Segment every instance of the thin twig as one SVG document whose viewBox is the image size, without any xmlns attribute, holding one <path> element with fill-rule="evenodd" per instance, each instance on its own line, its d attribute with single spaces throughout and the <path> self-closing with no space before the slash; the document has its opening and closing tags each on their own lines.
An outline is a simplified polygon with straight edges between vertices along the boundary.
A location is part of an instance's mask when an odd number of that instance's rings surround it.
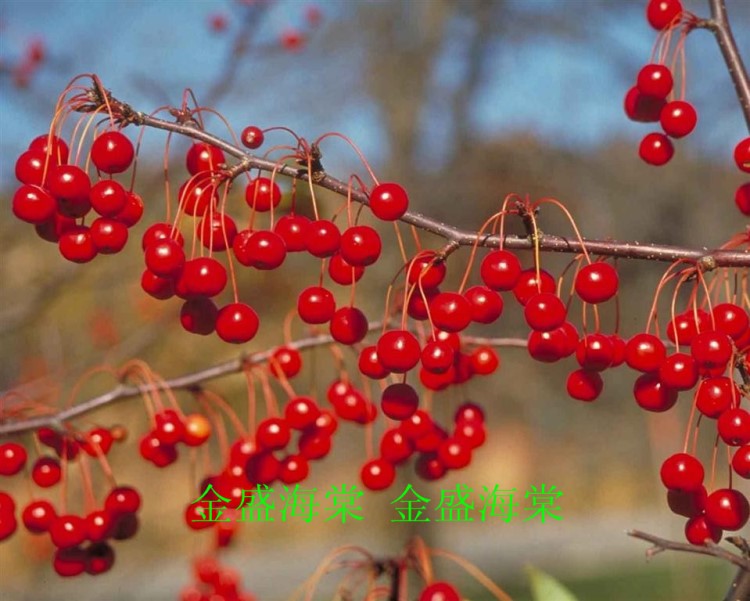
<svg viewBox="0 0 750 601">
<path fill-rule="evenodd" d="M 0 423 L 0 437 L 17 434 L 44 427 L 54 427 L 59 429 L 62 424 L 75 418 L 99 408 L 121 400 L 137 397 L 145 393 L 161 389 L 180 390 L 192 389 L 208 381 L 238 373 L 250 366 L 266 363 L 275 351 L 275 347 L 264 351 L 250 354 L 243 354 L 238 357 L 199 371 L 190 373 L 157 383 L 138 386 L 120 385 L 107 392 L 81 402 L 61 411 L 43 416 Z M 526 347 L 526 341 L 521 339 L 507 338 L 477 338 L 466 336 L 461 340 L 468 345 L 489 345 L 501 347 Z M 322 334 L 290 342 L 285 346 L 298 350 L 304 350 L 331 344 L 335 342 L 331 336 Z M 369 327 L 370 332 L 382 329 L 382 322 L 372 322 Z"/>
<path fill-rule="evenodd" d="M 673 262 L 680 259 L 697 262 L 705 269 L 717 267 L 750 267 L 750 251 L 683 247 L 667 245 L 642 243 L 637 241 L 623 241 L 588 239 L 579 240 L 574 238 L 545 234 L 537 242 L 540 251 L 580 254 L 586 248 L 589 253 L 605 256 L 666 262 Z M 240 162 L 229 170 L 232 178 L 252 169 L 270 172 L 305 181 L 310 180 L 307 172 L 298 166 L 280 165 L 272 161 L 257 157 L 210 133 L 182 123 L 166 121 L 135 110 L 129 105 L 110 96 L 108 100 L 118 119 L 124 122 L 169 131 L 208 143 L 237 158 Z M 472 246 L 476 244 L 485 247 L 495 248 L 500 246 L 501 240 L 499 236 L 479 236 L 474 232 L 457 228 L 416 212 L 408 211 L 399 220 L 462 246 Z M 347 182 L 327 175 L 313 183 L 321 187 L 365 205 L 370 204 L 367 194 L 360 190 L 352 189 Z M 504 235 L 504 248 L 518 250 L 534 249 L 534 241 L 529 236 Z M 99 108 L 95 103 L 82 106 L 78 110 L 91 111 Z"/>
<path fill-rule="evenodd" d="M 749 131 L 750 131 L 750 79 L 738 49 L 732 32 L 725 5 L 725 0 L 709 0 L 712 19 L 700 20 L 695 27 L 708 29 L 714 34 L 731 78 Z"/>
<path fill-rule="evenodd" d="M 685 552 L 707 555 L 719 558 L 729 562 L 741 568 L 746 571 L 750 571 L 750 561 L 738 554 L 733 553 L 723 548 L 713 544 L 709 544 L 702 546 L 672 541 L 647 533 L 637 530 L 630 530 L 626 533 L 632 537 L 647 541 L 654 545 L 646 551 L 646 555 L 650 557 L 666 550 L 680 551 Z"/>
</svg>

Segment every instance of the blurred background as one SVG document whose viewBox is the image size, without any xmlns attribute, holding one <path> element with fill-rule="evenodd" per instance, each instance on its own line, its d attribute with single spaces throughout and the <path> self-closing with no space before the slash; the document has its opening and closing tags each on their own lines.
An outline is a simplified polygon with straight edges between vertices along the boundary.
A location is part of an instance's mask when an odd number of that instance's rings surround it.
<svg viewBox="0 0 750 601">
<path fill-rule="evenodd" d="M 747 134 L 729 78 L 713 38 L 703 30 L 688 36 L 686 98 L 696 106 L 700 120 L 693 135 L 676 143 L 675 158 L 664 168 L 647 167 L 638 157 L 638 142 L 653 126 L 628 122 L 621 107 L 624 95 L 649 57 L 656 36 L 644 18 L 644 0 L 445 0 L 178 2 L 4 0 L 0 7 L 0 195 L 8 207 L 15 187 L 13 163 L 33 138 L 47 131 L 58 94 L 79 73 L 96 73 L 116 97 L 147 113 L 165 105 L 180 106 L 184 87 L 192 89 L 201 105 L 216 107 L 237 132 L 247 125 L 289 127 L 309 141 L 328 131 L 342 132 L 357 143 L 381 179 L 398 181 L 409 191 L 412 209 L 464 228 L 477 229 L 510 192 L 558 198 L 571 210 L 584 236 L 714 247 L 744 228 L 731 199 L 741 181 L 731 159 L 735 143 Z M 468 468 L 434 483 L 421 482 L 408 464 L 391 490 L 362 497 L 364 520 L 339 526 L 331 522 L 244 524 L 225 561 L 241 570 L 245 586 L 260 599 L 287 599 L 332 548 L 353 543 L 381 556 L 397 554 L 415 534 L 476 564 L 518 600 L 531 599 L 524 567 L 531 564 L 560 578 L 580 599 L 701 601 L 722 598 L 734 569 L 713 558 L 666 553 L 645 561 L 646 544 L 624 535 L 632 527 L 680 541 L 684 521 L 668 511 L 657 470 L 665 457 L 681 448 L 690 402 L 687 397 L 667 414 L 646 415 L 632 400 L 633 374 L 624 369 L 605 373 L 605 391 L 593 405 L 571 401 L 564 389 L 571 362 L 549 366 L 530 361 L 524 349 L 502 349 L 499 373 L 435 396 L 435 415 L 446 420 L 459 403 L 470 398 L 487 408 L 489 437 Z M 20 385 L 27 396 L 51 402 L 66 398 L 79 375 L 94 366 L 141 358 L 167 378 L 233 358 L 240 349 L 183 332 L 178 321 L 179 301 L 155 302 L 139 289 L 142 257 L 137 240 L 147 224 L 164 218 L 164 132 L 146 131 L 140 151 L 136 189 L 146 202 L 146 213 L 125 252 L 81 266 L 68 263 L 7 210 L 1 211 L 0 391 Z M 131 431 L 128 443 L 115 446 L 111 458 L 118 482 L 137 484 L 145 500 L 137 539 L 117 545 L 116 567 L 107 575 L 63 581 L 52 572 L 48 539 L 20 533 L 0 546 L 0 597 L 5 601 L 173 599 L 190 579 L 190 556 L 208 549 L 208 535 L 186 531 L 182 508 L 196 496 L 189 458 L 161 471 L 139 458 L 136 441 L 149 426 L 141 404 L 134 400 L 90 414 L 76 425 L 121 423 Z M 393 524 L 390 503 L 408 482 L 430 499 L 455 486 L 515 488 L 519 494 L 543 483 L 560 488 L 562 521 Z M 242 296 L 257 308 L 262 320 L 260 334 L 243 351 L 263 350 L 279 343 L 280 326 L 302 287 L 313 283 L 309 261 L 293 255 L 280 271 L 241 274 Z M 655 286 L 666 265 L 621 261 L 620 333 L 627 337 L 644 327 Z M 365 452 L 363 428 L 344 424 L 328 459 L 314 466 L 307 484 L 318 489 L 357 484 Z M 394 243 L 385 243 L 385 257 L 367 272 L 356 294 L 373 320 L 382 315 L 385 290 L 400 263 Z M 304 355 L 309 366 L 294 383 L 297 391 L 321 394 L 338 373 L 326 349 Z M 341 179 L 364 170 L 345 143 L 330 139 L 323 147 L 325 169 Z M 750 57 L 750 3 L 726 0 L 741 52 Z M 435 561 L 438 575 L 456 582 L 467 599 L 489 598 L 476 582 L 449 562 Z M 486 336 L 526 336 L 520 311 L 509 302 L 501 321 L 480 331 Z M 243 377 L 233 376 L 209 385 L 241 412 L 247 395 Z M 171 185 L 182 182 L 187 140 L 173 140 L 169 157 Z M 556 211 L 544 208 L 539 223 L 545 232 L 571 235 L 570 227 Z M 464 248 L 449 259 L 449 279 L 457 285 L 469 256 Z M 114 386 L 105 375 L 82 387 L 79 401 Z M 558 275 L 571 257 L 544 256 L 543 267 Z M 707 2 L 684 0 L 685 9 L 707 17 Z M 22 478 L 1 485 L 27 499 Z M 218 119 L 207 119 L 207 127 L 228 139 L 225 127 Z M 337 199 L 321 195 L 329 216 L 338 205 Z M 614 312 L 605 310 L 603 326 L 612 332 Z M 272 134 L 267 145 L 290 142 L 283 134 Z M 424 237 L 425 246 L 439 248 L 440 240 Z M 194 403 L 186 394 L 178 398 L 188 410 Z M 238 213 L 245 204 L 235 193 Z"/>
</svg>

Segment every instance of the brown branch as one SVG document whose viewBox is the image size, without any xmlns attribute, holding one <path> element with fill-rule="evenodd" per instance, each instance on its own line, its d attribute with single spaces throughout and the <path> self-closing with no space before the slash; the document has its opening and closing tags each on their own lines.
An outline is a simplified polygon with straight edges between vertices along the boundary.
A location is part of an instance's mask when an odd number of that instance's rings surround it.
<svg viewBox="0 0 750 601">
<path fill-rule="evenodd" d="M 723 601 L 747 601 L 750 597 L 750 571 L 740 567 L 737 572 Z"/>
<path fill-rule="evenodd" d="M 697 262 L 705 270 L 721 267 L 750 267 L 750 251 L 682 247 L 666 245 L 607 240 L 583 239 L 583 244 L 576 238 L 542 234 L 538 242 L 540 251 L 582 254 L 584 246 L 589 253 L 605 256 L 666 262 L 673 262 L 680 259 Z M 240 159 L 240 163 L 230 170 L 232 178 L 252 169 L 272 172 L 304 181 L 310 180 L 308 174 L 297 166 L 283 165 L 248 154 L 232 144 L 206 131 L 184 124 L 172 122 L 147 115 L 110 96 L 109 102 L 122 121 L 176 133 L 214 145 L 230 155 Z M 401 218 L 403 222 L 462 246 L 478 245 L 485 247 L 500 247 L 501 239 L 497 236 L 480 236 L 475 232 L 459 229 L 416 212 L 408 212 Z M 358 190 L 351 190 L 346 182 L 327 175 L 314 183 L 321 187 L 365 205 L 370 204 L 366 193 Z M 508 234 L 502 241 L 504 247 L 515 250 L 534 249 L 534 241 L 528 237 Z M 94 104 L 87 104 L 79 110 L 90 111 L 99 108 Z"/>
<path fill-rule="evenodd" d="M 647 557 L 651 557 L 665 550 L 669 550 L 686 552 L 707 555 L 719 558 L 729 562 L 741 568 L 743 572 L 750 573 L 750 560 L 738 554 L 733 553 L 723 548 L 713 544 L 708 544 L 704 546 L 695 545 L 668 540 L 660 537 L 637 530 L 630 530 L 626 533 L 632 537 L 647 541 L 653 544 L 646 552 Z"/>
<path fill-rule="evenodd" d="M 152 384 L 137 386 L 122 384 L 107 392 L 76 404 L 61 411 L 42 416 L 15 420 L 4 422 L 0 421 L 0 437 L 18 434 L 44 427 L 51 427 L 61 429 L 62 424 L 75 418 L 118 401 L 136 397 L 151 391 L 168 389 L 173 390 L 188 390 L 193 389 L 206 382 L 241 372 L 248 367 L 264 363 L 268 361 L 277 348 L 275 347 L 264 351 L 250 354 L 242 354 L 238 357 L 201 370 Z M 478 338 L 466 336 L 461 339 L 466 344 L 474 345 L 478 344 L 502 347 L 526 347 L 526 341 L 521 339 L 507 338 Z M 322 334 L 289 342 L 286 346 L 298 350 L 305 350 L 335 343 L 330 335 Z M 370 332 L 378 330 L 384 325 L 378 322 L 372 322 L 369 327 Z"/>
<path fill-rule="evenodd" d="M 750 79 L 738 49 L 732 32 L 725 5 L 725 0 L 709 0 L 711 19 L 702 20 L 697 23 L 696 27 L 707 29 L 713 33 L 716 39 L 730 75 L 749 131 L 750 131 Z"/>
</svg>

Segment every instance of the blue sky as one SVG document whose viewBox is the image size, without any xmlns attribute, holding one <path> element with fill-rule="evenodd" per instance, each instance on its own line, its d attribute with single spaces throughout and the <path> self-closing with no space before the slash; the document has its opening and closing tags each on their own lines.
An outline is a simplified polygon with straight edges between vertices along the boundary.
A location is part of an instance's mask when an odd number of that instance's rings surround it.
<svg viewBox="0 0 750 601">
<path fill-rule="evenodd" d="M 200 97 L 226 58 L 228 36 L 210 33 L 206 18 L 215 12 L 231 16 L 238 8 L 230 0 L 184 1 L 33 1 L 5 0 L 0 6 L 0 59 L 12 62 L 28 40 L 38 36 L 44 39 L 51 61 L 36 78 L 31 91 L 21 93 L 10 88 L 7 77 L 0 84 L 0 150 L 15 157 L 31 138 L 45 130 L 57 95 L 72 75 L 83 72 L 97 72 L 109 88 L 138 107 L 148 111 L 166 100 L 176 104 L 181 88 L 191 86 Z M 584 23 L 594 34 L 588 43 L 572 44 L 534 35 L 519 44 L 509 45 L 490 60 L 479 94 L 472 107 L 471 122 L 477 136 L 489 138 L 512 131 L 530 131 L 553 144 L 563 146 L 594 146 L 621 135 L 637 140 L 651 128 L 626 121 L 622 111 L 622 97 L 628 85 L 620 63 L 612 62 L 615 55 L 632 61 L 632 79 L 639 65 L 647 60 L 654 37 L 637 2 L 621 1 L 626 12 L 597 13 L 597 21 Z M 299 55 L 273 51 L 247 61 L 238 78 L 247 92 L 241 101 L 228 98 L 220 109 L 238 129 L 251 121 L 261 126 L 287 124 L 312 138 L 327 130 L 338 130 L 355 139 L 376 164 L 385 151 L 378 110 L 361 90 L 365 83 L 357 80 L 363 54 L 353 30 L 342 31 L 355 8 L 354 3 L 334 0 L 317 2 L 325 16 L 324 25 L 313 38 L 309 52 Z M 711 119 L 700 119 L 697 131 L 684 146 L 690 151 L 728 159 L 735 141 L 743 135 L 744 125 L 718 52 L 705 31 L 688 40 L 688 97 L 693 89 L 699 113 Z M 277 1 L 255 35 L 270 45 L 286 27 L 304 25 L 304 8 L 310 3 L 302 0 Z M 440 149 L 450 142 L 449 132 L 429 126 L 442 118 L 439 97 L 426 109 L 423 145 L 427 158 L 439 159 Z M 546 9 L 562 4 L 585 14 L 587 0 L 541 0 L 516 4 L 543 17 Z M 448 46 L 435 73 L 436 84 L 451 87 L 459 65 Z M 750 23 L 736 22 L 737 38 L 743 41 L 746 54 L 750 51 Z M 329 53 L 331 35 L 353 45 L 350 52 Z M 339 97 L 340 89 L 325 83 L 338 73 L 346 74 L 346 98 Z M 7 186 L 13 174 L 0 165 L 0 186 Z M 703 2 L 685 3 L 697 12 L 704 12 Z M 338 105 L 335 111 L 324 110 L 333 99 Z"/>
</svg>

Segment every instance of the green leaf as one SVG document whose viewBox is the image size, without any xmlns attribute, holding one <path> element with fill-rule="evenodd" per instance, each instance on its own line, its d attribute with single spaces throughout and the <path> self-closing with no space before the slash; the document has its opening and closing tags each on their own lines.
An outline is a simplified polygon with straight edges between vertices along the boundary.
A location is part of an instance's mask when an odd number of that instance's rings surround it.
<svg viewBox="0 0 750 601">
<path fill-rule="evenodd" d="M 577 601 L 576 597 L 565 587 L 557 580 L 548 574 L 538 569 L 531 566 L 527 566 L 526 570 L 530 580 L 532 593 L 534 601 Z"/>
</svg>

